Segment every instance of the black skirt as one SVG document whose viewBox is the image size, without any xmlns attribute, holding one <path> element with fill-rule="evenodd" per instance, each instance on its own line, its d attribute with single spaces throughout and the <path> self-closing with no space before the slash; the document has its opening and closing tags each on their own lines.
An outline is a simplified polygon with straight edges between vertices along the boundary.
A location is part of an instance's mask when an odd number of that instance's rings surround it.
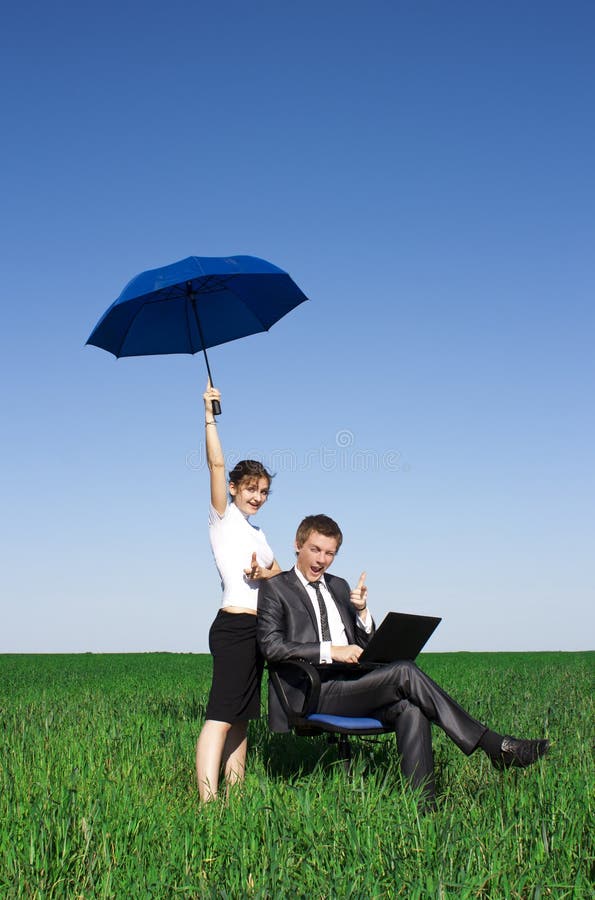
<svg viewBox="0 0 595 900">
<path fill-rule="evenodd" d="M 209 631 L 209 647 L 213 657 L 213 679 L 205 718 L 232 724 L 241 721 L 258 718 L 260 713 L 260 690 L 264 661 L 258 648 L 256 637 L 256 616 L 248 613 L 228 613 L 221 609 L 218 614 Z"/>
</svg>

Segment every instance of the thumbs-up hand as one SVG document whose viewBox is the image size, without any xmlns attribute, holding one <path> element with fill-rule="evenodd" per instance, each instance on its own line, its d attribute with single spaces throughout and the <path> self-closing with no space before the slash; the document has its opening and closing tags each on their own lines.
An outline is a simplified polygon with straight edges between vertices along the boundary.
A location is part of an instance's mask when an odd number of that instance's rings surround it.
<svg viewBox="0 0 595 900">
<path fill-rule="evenodd" d="M 253 580 L 258 579 L 262 577 L 261 569 L 258 564 L 257 559 L 256 552 L 252 553 L 250 568 L 244 569 L 244 573 L 248 578 Z"/>
<path fill-rule="evenodd" d="M 367 593 L 368 589 L 365 584 L 366 572 L 362 572 L 355 588 L 351 592 L 350 598 L 352 603 L 358 611 L 363 611 L 367 605 Z"/>
</svg>

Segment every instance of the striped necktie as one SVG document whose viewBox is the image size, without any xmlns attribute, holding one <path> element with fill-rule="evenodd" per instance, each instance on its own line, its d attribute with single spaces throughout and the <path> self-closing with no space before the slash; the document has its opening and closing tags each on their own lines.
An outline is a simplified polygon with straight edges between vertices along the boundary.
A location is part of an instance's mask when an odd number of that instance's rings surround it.
<svg viewBox="0 0 595 900">
<path fill-rule="evenodd" d="M 327 612 L 326 606 L 320 589 L 320 584 L 319 580 L 314 582 L 308 582 L 309 585 L 315 589 L 317 601 L 319 606 L 322 637 L 322 641 L 331 641 L 331 636 Z"/>
</svg>

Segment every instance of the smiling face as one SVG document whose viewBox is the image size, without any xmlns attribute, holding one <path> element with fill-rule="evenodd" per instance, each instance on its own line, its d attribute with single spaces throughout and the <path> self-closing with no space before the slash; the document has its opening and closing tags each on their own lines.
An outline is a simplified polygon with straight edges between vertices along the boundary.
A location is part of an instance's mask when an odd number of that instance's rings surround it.
<svg viewBox="0 0 595 900">
<path fill-rule="evenodd" d="M 242 513 L 247 516 L 255 514 L 267 500 L 270 488 L 270 483 L 268 479 L 264 477 L 254 478 L 244 478 L 238 485 L 230 481 L 229 490 L 235 504 Z"/>
<path fill-rule="evenodd" d="M 306 580 L 311 582 L 319 580 L 333 562 L 338 549 L 338 541 L 336 537 L 326 536 L 312 530 L 300 546 L 296 541 L 297 560 L 296 561 L 297 567 Z"/>
</svg>

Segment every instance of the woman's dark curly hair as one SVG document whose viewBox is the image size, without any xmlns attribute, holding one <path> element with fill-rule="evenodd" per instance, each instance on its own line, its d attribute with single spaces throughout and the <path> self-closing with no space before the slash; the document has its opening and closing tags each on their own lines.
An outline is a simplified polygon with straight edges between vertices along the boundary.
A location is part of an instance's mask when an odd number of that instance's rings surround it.
<svg viewBox="0 0 595 900">
<path fill-rule="evenodd" d="M 252 460 L 240 460 L 229 474 L 229 483 L 234 485 L 238 489 L 244 484 L 248 482 L 256 481 L 261 478 L 265 478 L 268 482 L 270 487 L 273 476 L 260 461 Z"/>
</svg>

